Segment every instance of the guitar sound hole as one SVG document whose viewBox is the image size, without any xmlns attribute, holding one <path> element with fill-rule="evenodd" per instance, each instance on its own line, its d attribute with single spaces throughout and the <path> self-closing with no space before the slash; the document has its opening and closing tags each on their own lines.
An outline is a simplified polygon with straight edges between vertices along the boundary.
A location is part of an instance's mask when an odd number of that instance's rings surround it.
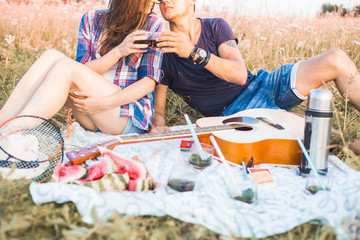
<svg viewBox="0 0 360 240">
<path fill-rule="evenodd" d="M 259 122 L 259 120 L 255 118 L 246 116 L 241 116 L 243 117 L 238 117 L 228 118 L 224 120 L 223 119 L 223 124 L 231 124 L 235 123 L 244 124 L 255 124 Z"/>
<path fill-rule="evenodd" d="M 229 126 L 235 129 L 235 130 L 242 131 L 249 131 L 253 130 L 253 127 L 249 125 L 245 124 L 237 123 L 232 123 L 227 125 Z"/>
</svg>

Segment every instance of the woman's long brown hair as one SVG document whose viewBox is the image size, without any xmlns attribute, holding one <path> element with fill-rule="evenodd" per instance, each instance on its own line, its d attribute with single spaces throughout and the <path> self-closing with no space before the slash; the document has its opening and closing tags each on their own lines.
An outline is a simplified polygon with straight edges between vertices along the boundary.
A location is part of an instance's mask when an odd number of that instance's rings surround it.
<svg viewBox="0 0 360 240">
<path fill-rule="evenodd" d="M 100 53 L 101 57 L 107 53 L 112 49 L 119 45 L 123 41 L 127 35 L 136 30 L 141 29 L 145 29 L 148 23 L 149 10 L 148 10 L 151 0 L 110 0 L 109 5 L 109 10 L 105 13 L 101 15 L 100 23 L 104 23 L 104 38 L 101 44 Z"/>
</svg>

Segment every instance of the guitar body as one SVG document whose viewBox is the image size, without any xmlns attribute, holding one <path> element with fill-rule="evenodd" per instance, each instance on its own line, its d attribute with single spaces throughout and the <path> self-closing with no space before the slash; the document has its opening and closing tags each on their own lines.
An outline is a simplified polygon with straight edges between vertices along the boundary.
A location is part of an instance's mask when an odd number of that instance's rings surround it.
<svg viewBox="0 0 360 240">
<path fill-rule="evenodd" d="M 255 164 L 265 163 L 283 165 L 300 165 L 301 161 L 302 153 L 295 136 L 299 136 L 303 140 L 305 119 L 294 114 L 283 110 L 259 109 L 249 109 L 230 116 L 201 118 L 196 123 L 197 125 L 196 132 L 201 142 L 210 143 L 210 135 L 214 136 L 226 160 L 239 164 L 243 161 L 247 163 L 252 156 Z M 100 155 L 98 145 L 112 150 L 116 145 L 148 141 L 154 141 L 178 138 L 187 138 L 192 136 L 189 130 L 181 130 L 177 131 L 150 133 L 132 136 L 123 136 L 101 143 L 66 152 L 66 155 L 73 164 L 79 164 L 89 159 L 95 158 Z"/>
<path fill-rule="evenodd" d="M 263 163 L 282 165 L 301 165 L 302 152 L 295 137 L 298 136 L 303 140 L 304 132 L 305 119 L 294 114 L 283 110 L 261 109 L 249 109 L 230 116 L 220 117 L 211 117 L 199 119 L 196 123 L 198 127 L 204 127 L 217 126 L 223 124 L 231 125 L 235 127 L 231 129 L 213 132 L 212 134 L 216 140 L 226 160 L 239 164 L 243 161 L 247 163 L 252 156 L 255 165 Z M 263 117 L 282 126 L 281 130 L 262 121 L 256 121 L 258 117 Z M 209 136 L 202 136 L 199 141 L 210 143 Z M 246 120 L 248 116 L 250 120 Z"/>
</svg>

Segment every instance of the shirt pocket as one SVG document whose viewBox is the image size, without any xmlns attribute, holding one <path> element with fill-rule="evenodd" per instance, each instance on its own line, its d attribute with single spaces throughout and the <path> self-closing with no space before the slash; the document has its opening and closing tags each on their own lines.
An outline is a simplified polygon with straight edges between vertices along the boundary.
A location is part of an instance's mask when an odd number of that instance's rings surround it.
<svg viewBox="0 0 360 240">
<path fill-rule="evenodd" d="M 141 58 L 142 54 L 140 53 L 132 53 L 134 54 L 129 54 L 125 59 L 125 64 L 131 68 L 136 69 L 140 66 Z"/>
</svg>

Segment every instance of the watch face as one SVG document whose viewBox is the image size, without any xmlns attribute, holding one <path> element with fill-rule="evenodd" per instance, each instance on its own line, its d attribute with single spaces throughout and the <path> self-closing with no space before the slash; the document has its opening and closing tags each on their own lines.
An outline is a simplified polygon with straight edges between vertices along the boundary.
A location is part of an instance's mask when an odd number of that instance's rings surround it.
<svg viewBox="0 0 360 240">
<path fill-rule="evenodd" d="M 200 49 L 199 52 L 199 57 L 204 58 L 206 57 L 206 51 L 202 49 Z"/>
</svg>

